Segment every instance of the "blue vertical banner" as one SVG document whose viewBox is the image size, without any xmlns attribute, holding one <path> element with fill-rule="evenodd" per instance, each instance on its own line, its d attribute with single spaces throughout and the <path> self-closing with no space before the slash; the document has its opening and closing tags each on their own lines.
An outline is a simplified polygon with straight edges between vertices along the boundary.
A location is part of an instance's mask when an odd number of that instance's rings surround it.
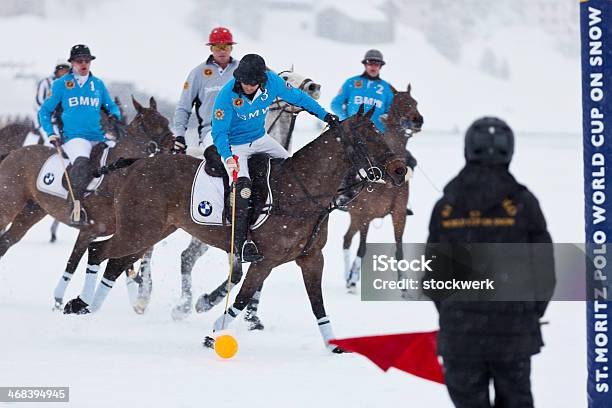
<svg viewBox="0 0 612 408">
<path fill-rule="evenodd" d="M 587 253 L 587 358 L 588 380 L 587 386 L 588 404 L 590 408 L 612 408 L 612 365 L 610 359 L 610 345 L 612 306 L 610 288 L 612 277 L 612 253 L 608 253 L 608 240 L 612 241 L 611 223 L 606 220 L 612 209 L 612 89 L 610 85 L 612 78 L 612 0 L 580 0 L 582 67 L 583 139 L 586 249 Z"/>
</svg>

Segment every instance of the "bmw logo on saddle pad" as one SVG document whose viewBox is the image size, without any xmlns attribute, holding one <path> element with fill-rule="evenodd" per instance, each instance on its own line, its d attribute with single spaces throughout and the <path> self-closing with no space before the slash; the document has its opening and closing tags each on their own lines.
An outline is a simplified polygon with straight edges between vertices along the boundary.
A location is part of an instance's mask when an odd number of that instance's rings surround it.
<svg viewBox="0 0 612 408">
<path fill-rule="evenodd" d="M 207 217 L 212 213 L 213 208 L 211 203 L 207 201 L 201 201 L 198 207 L 198 211 L 202 216 Z"/>
<path fill-rule="evenodd" d="M 54 174 L 50 172 L 46 173 L 43 179 L 44 184 L 49 185 L 50 185 L 54 182 L 55 178 Z"/>
</svg>

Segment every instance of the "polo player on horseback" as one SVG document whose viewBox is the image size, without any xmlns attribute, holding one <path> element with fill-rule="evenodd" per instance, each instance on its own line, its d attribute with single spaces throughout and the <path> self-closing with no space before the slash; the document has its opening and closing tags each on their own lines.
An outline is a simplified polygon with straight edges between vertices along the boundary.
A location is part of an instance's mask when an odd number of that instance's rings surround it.
<svg viewBox="0 0 612 408">
<path fill-rule="evenodd" d="M 38 118 L 38 114 L 42 105 L 51 93 L 51 86 L 54 81 L 68 73 L 70 69 L 70 65 L 64 60 L 58 60 L 55 66 L 53 74 L 42 79 L 37 83 L 37 87 L 35 101 L 35 108 L 36 118 L 35 122 L 37 130 L 40 132 L 46 145 L 50 145 L 47 134 L 43 131 L 41 131 L 41 126 Z M 57 127 L 55 115 L 52 118 L 52 123 Z"/>
<path fill-rule="evenodd" d="M 39 113 L 39 120 L 51 143 L 57 147 L 62 143 L 52 124 L 52 115 L 59 103 L 63 110 L 61 117 L 63 125 L 63 150 L 68 157 L 72 166 L 69 172 L 70 181 L 74 195 L 71 214 L 71 225 L 75 226 L 87 224 L 87 217 L 82 217 L 77 221 L 75 217 L 75 202 L 83 200 L 86 189 L 93 176 L 90 155 L 93 146 L 106 140 L 100 121 L 100 111 L 102 107 L 118 120 L 122 119 L 120 110 L 110 96 L 104 83 L 90 72 L 91 61 L 95 58 L 87 46 L 80 44 L 72 47 L 70 54 L 71 71 L 67 74 L 53 82 L 50 94 L 41 107 Z"/>
<path fill-rule="evenodd" d="M 217 27 L 212 29 L 207 44 L 210 48 L 211 53 L 206 61 L 193 68 L 183 85 L 183 89 L 175 111 L 174 120 L 175 140 L 175 150 L 180 151 L 186 149 L 185 135 L 193 108 L 195 108 L 198 121 L 198 130 L 199 142 L 204 149 L 212 144 L 212 138 L 210 134 L 212 126 L 212 114 L 214 101 L 222 86 L 232 79 L 232 74 L 238 66 L 239 61 L 231 57 L 233 47 L 236 43 L 230 30 L 224 27 Z"/>
<path fill-rule="evenodd" d="M 256 54 L 248 54 L 243 57 L 233 74 L 234 78 L 223 87 L 216 98 L 213 110 L 212 133 L 213 141 L 232 180 L 232 172 L 237 170 L 236 197 L 235 244 L 241 262 L 257 262 L 263 260 L 263 255 L 259 253 L 257 247 L 251 240 L 247 240 L 248 226 L 248 214 L 250 205 L 251 187 L 248 165 L 248 158 L 257 153 L 265 153 L 274 158 L 286 158 L 290 156 L 282 146 L 265 132 L 265 119 L 270 105 L 279 97 L 288 102 L 304 109 L 333 127 L 339 123 L 338 117 L 328 112 L 313 99 L 301 90 L 294 88 L 277 75 L 267 69 L 264 59 Z"/>
<path fill-rule="evenodd" d="M 395 93 L 391 85 L 380 77 L 381 69 L 386 63 L 381 52 L 375 49 L 371 49 L 366 52 L 361 62 L 364 66 L 364 73 L 347 79 L 331 102 L 332 111 L 342 120 L 355 114 L 361 105 L 365 104 L 367 110 L 374 105 L 375 109 L 372 120 L 381 134 L 385 132 L 384 119 L 392 104 L 393 98 Z M 406 150 L 406 162 L 408 169 L 407 178 L 411 177 L 417 162 L 410 152 Z M 341 195 L 337 200 L 338 206 L 343 206 L 355 198 L 349 191 L 348 195 Z M 349 173 L 342 185 L 351 185 L 353 174 Z"/>
</svg>

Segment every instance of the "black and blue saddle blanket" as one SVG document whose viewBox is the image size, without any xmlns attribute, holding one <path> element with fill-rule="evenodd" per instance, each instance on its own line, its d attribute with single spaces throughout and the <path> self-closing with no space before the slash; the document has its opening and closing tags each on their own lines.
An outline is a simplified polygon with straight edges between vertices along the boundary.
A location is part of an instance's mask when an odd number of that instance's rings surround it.
<svg viewBox="0 0 612 408">
<path fill-rule="evenodd" d="M 198 168 L 192 184 L 191 201 L 191 217 L 194 222 L 201 225 L 231 225 L 231 188 L 229 182 L 229 176 L 214 145 L 207 148 L 204 154 L 204 159 Z M 272 189 L 270 183 L 270 176 L 273 166 L 281 165 L 282 159 L 271 159 L 267 154 L 256 154 L 249 158 L 248 164 L 252 187 L 250 218 L 250 230 L 258 229 L 268 218 L 272 209 L 273 201 Z"/>
</svg>

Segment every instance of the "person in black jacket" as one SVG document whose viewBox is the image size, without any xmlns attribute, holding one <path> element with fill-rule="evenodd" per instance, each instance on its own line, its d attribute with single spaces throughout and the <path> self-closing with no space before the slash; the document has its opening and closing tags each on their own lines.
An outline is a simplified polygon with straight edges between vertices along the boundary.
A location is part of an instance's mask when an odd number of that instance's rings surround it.
<svg viewBox="0 0 612 408">
<path fill-rule="evenodd" d="M 495 407 L 533 407 L 530 380 L 531 356 L 538 353 L 543 345 L 539 321 L 545 311 L 554 287 L 554 265 L 551 245 L 544 245 L 545 250 L 530 251 L 530 245 L 518 246 L 519 256 L 507 254 L 513 252 L 511 244 L 500 251 L 492 250 L 486 253 L 473 251 L 468 256 L 470 268 L 456 268 L 451 274 L 457 276 L 477 265 L 487 264 L 487 270 L 497 277 L 506 276 L 512 285 L 513 272 L 522 272 L 522 276 L 532 277 L 541 285 L 531 285 L 533 292 L 521 291 L 516 293 L 518 301 L 490 301 L 496 297 L 489 294 L 487 300 L 460 301 L 437 297 L 431 293 L 425 293 L 435 300 L 439 313 L 440 328 L 437 341 L 437 352 L 443 359 L 445 381 L 452 401 L 459 408 L 491 407 L 489 385 L 492 380 L 495 391 Z M 430 221 L 428 244 L 457 245 L 464 248 L 475 247 L 474 243 L 495 243 L 492 248 L 503 243 L 534 243 L 551 244 L 551 237 L 537 199 L 526 187 L 518 183 L 508 170 L 514 149 L 514 135 L 509 126 L 499 118 L 485 117 L 474 122 L 467 131 L 465 139 L 466 167 L 444 188 L 444 195 L 434 207 Z"/>
</svg>

